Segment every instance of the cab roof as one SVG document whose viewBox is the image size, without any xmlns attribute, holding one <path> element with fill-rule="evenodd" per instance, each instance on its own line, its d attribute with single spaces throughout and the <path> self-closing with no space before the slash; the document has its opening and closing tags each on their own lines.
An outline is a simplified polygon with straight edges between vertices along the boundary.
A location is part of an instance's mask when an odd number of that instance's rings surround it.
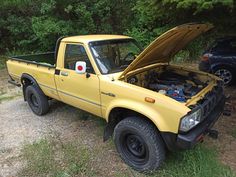
<svg viewBox="0 0 236 177">
<path fill-rule="evenodd" d="M 112 40 L 117 39 L 127 39 L 131 38 L 131 37 L 123 35 L 115 35 L 101 34 L 98 34 L 94 35 L 82 35 L 66 37 L 61 40 L 64 42 L 71 42 L 88 43 L 94 41 Z"/>
</svg>

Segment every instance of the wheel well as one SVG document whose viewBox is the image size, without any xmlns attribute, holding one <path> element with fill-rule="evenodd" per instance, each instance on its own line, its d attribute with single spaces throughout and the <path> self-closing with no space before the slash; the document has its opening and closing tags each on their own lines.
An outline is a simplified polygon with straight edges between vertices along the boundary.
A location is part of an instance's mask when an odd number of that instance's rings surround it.
<svg viewBox="0 0 236 177">
<path fill-rule="evenodd" d="M 221 68 L 226 68 L 232 70 L 233 70 L 233 67 L 229 65 L 221 64 L 217 65 L 215 65 L 212 69 L 213 73 L 214 72 L 218 69 Z"/>
<path fill-rule="evenodd" d="M 156 126 L 150 119 L 143 115 L 133 110 L 125 108 L 120 107 L 116 107 L 111 110 L 108 118 L 108 122 L 104 130 L 104 141 L 108 140 L 113 134 L 115 126 L 122 120 L 128 117 L 134 116 L 142 118 L 154 125 L 156 128 Z M 158 128 L 157 129 L 159 132 Z"/>
<path fill-rule="evenodd" d="M 34 84 L 33 83 L 30 79 L 26 78 L 22 78 L 21 80 L 22 84 L 26 86 Z"/>
<path fill-rule="evenodd" d="M 22 78 L 21 80 L 23 93 L 24 99 L 25 102 L 26 100 L 26 98 L 25 91 L 28 86 L 33 84 L 33 83 L 30 79 L 26 78 Z"/>
<path fill-rule="evenodd" d="M 27 74 L 22 74 L 21 81 L 23 88 L 22 86 L 23 91 L 24 101 L 26 101 L 25 91 L 26 89 L 29 85 L 33 85 L 34 84 L 38 86 L 38 85 L 35 79 L 31 76 Z"/>
</svg>

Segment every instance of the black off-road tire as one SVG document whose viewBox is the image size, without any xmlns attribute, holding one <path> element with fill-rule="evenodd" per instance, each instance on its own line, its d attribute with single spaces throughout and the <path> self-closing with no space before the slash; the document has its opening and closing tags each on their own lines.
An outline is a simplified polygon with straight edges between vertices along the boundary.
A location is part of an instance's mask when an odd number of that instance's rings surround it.
<svg viewBox="0 0 236 177">
<path fill-rule="evenodd" d="M 45 114 L 49 111 L 49 105 L 48 100 L 44 93 L 42 92 L 40 88 L 39 88 L 35 85 L 28 85 L 25 91 L 26 97 L 26 99 L 31 109 L 36 115 L 41 116 Z"/>
<path fill-rule="evenodd" d="M 158 131 L 154 125 L 146 120 L 139 117 L 128 117 L 117 124 L 114 131 L 114 141 L 118 152 L 123 160 L 130 166 L 134 169 L 140 172 L 148 173 L 158 169 L 164 160 L 165 158 L 165 147 L 162 139 Z"/>
</svg>

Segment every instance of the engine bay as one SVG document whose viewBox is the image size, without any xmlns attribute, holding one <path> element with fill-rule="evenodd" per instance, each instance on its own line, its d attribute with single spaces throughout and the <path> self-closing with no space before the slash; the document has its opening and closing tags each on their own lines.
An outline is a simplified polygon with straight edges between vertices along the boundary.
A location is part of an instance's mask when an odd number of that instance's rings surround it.
<svg viewBox="0 0 236 177">
<path fill-rule="evenodd" d="M 170 97 L 180 102 L 185 102 L 193 96 L 197 94 L 199 92 L 206 86 L 207 86 L 207 82 L 204 82 L 199 79 L 197 75 L 193 72 L 182 72 L 184 73 L 178 72 L 178 74 L 175 70 L 163 69 L 161 70 L 154 70 L 148 71 L 144 73 L 138 74 L 134 76 L 129 77 L 127 81 L 128 82 L 132 84 L 139 85 L 145 88 L 155 91 L 159 93 Z"/>
</svg>

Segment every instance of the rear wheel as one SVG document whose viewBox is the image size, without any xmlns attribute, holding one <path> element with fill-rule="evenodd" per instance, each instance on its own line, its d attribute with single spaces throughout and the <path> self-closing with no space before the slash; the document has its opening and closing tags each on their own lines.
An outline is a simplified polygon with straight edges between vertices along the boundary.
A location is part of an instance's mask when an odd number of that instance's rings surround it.
<svg viewBox="0 0 236 177">
<path fill-rule="evenodd" d="M 49 110 L 49 105 L 47 97 L 44 94 L 38 87 L 34 85 L 31 85 L 27 87 L 25 92 L 26 94 L 26 99 L 31 109 L 35 114 L 40 116 L 46 114 Z"/>
<path fill-rule="evenodd" d="M 229 68 L 225 67 L 220 67 L 216 69 L 215 68 L 214 74 L 219 77 L 223 80 L 225 85 L 229 85 L 228 86 L 232 84 L 234 80 L 234 77 L 233 70 Z"/>
<path fill-rule="evenodd" d="M 163 141 L 160 136 L 155 126 L 149 122 L 144 119 L 137 117 L 129 117 L 119 122 L 115 128 L 114 133 L 114 139 L 117 150 L 123 160 L 130 166 L 134 169 L 140 172 L 149 172 L 158 169 L 164 160 L 165 158 L 165 149 Z"/>
</svg>

